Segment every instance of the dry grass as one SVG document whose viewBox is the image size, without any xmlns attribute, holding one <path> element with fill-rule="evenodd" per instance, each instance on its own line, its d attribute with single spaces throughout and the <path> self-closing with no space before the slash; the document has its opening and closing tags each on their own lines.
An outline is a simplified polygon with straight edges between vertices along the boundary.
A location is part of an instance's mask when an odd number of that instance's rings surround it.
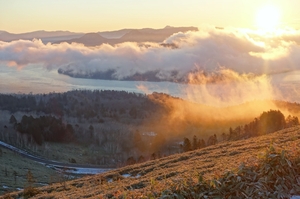
<svg viewBox="0 0 300 199">
<path fill-rule="evenodd" d="M 254 166 L 259 164 L 259 157 L 271 144 L 279 149 L 283 149 L 290 153 L 299 150 L 300 142 L 300 126 L 298 126 L 264 136 L 251 138 L 246 140 L 235 141 L 219 143 L 219 144 L 202 149 L 186 153 L 171 156 L 152 161 L 125 167 L 101 174 L 71 181 L 38 188 L 39 192 L 34 198 L 128 198 L 158 198 L 162 192 L 169 189 L 179 182 L 183 184 L 188 181 L 197 181 L 201 175 L 206 180 L 220 177 L 227 171 L 237 171 L 238 167 L 243 163 L 247 166 Z M 12 198 L 17 198 L 22 195 L 22 191 L 11 193 Z"/>
</svg>

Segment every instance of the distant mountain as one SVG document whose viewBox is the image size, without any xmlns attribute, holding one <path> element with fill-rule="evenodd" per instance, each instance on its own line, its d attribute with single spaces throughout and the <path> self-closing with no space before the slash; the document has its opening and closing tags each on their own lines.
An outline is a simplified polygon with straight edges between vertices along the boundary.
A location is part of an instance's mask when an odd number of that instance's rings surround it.
<svg viewBox="0 0 300 199">
<path fill-rule="evenodd" d="M 100 45 L 108 42 L 106 41 L 110 40 L 103 37 L 100 34 L 96 33 L 88 33 L 79 38 L 75 38 L 70 40 L 65 41 L 65 42 L 70 43 L 79 43 L 83 44 L 87 46 L 95 46 Z M 60 43 L 63 41 L 59 41 L 55 43 Z"/>
<path fill-rule="evenodd" d="M 168 26 L 162 29 L 153 29 L 149 28 L 139 29 L 125 29 L 117 31 L 92 33 L 88 33 L 79 38 L 67 40 L 62 40 L 54 43 L 68 42 L 66 43 L 80 43 L 86 46 L 96 46 L 101 44 L 106 43 L 113 45 L 118 43 L 129 42 L 139 42 L 137 43 L 146 42 L 155 42 L 159 43 L 163 41 L 174 33 L 192 31 L 196 31 L 199 29 L 195 27 L 170 27 Z M 122 36 L 119 38 L 117 37 Z"/>
<path fill-rule="evenodd" d="M 70 39 L 79 37 L 83 35 L 83 33 L 77 33 L 66 31 L 48 31 L 40 30 L 42 31 L 37 31 L 25 33 L 15 34 L 4 31 L 0 31 L 0 40 L 3 41 L 8 42 L 16 40 L 21 40 L 19 39 L 26 40 L 31 40 L 35 38 L 37 39 L 46 40 L 49 42 L 57 41 L 59 40 L 66 39 Z"/>
<path fill-rule="evenodd" d="M 196 27 L 178 27 L 166 26 L 165 28 L 161 29 L 156 29 L 146 28 L 139 30 L 142 32 L 147 32 L 152 33 L 163 34 L 167 35 L 172 34 L 179 32 L 196 31 L 198 31 L 198 28 Z"/>
<path fill-rule="evenodd" d="M 124 29 L 113 31 L 108 31 L 98 32 L 101 36 L 106 38 L 109 39 L 119 39 L 125 35 L 126 34 L 131 32 L 132 31 L 137 30 L 142 33 L 147 33 L 164 34 L 168 34 L 166 35 L 174 34 L 174 32 L 181 32 L 192 31 L 196 31 L 199 29 L 195 27 L 176 27 L 166 26 L 165 28 L 161 29 L 144 28 L 142 29 Z"/>
<path fill-rule="evenodd" d="M 26 40 L 41 39 L 45 43 L 51 42 L 52 43 L 60 43 L 64 42 L 71 43 L 79 43 L 83 44 L 87 46 L 96 46 L 101 44 L 106 43 L 113 45 L 118 43 L 129 42 L 139 42 L 137 43 L 146 42 L 163 42 L 167 38 L 173 34 L 179 32 L 196 31 L 199 29 L 195 27 L 175 27 L 167 26 L 162 29 L 142 28 L 144 29 L 124 29 L 113 31 L 106 31 L 94 33 L 89 33 L 85 34 L 66 31 L 47 31 L 41 30 L 32 32 L 15 34 L 4 31 L 0 31 L 0 41 L 8 42 L 21 39 Z"/>
<path fill-rule="evenodd" d="M 98 32 L 101 36 L 106 38 L 109 39 L 116 39 L 120 38 L 129 32 L 133 30 L 134 29 L 123 29 L 119 30 L 113 31 L 108 31 Z"/>
<path fill-rule="evenodd" d="M 173 34 L 174 33 L 165 35 L 158 33 L 154 31 L 147 31 L 137 30 L 133 30 L 123 36 L 120 40 L 122 42 L 161 42 L 169 36 Z"/>
</svg>

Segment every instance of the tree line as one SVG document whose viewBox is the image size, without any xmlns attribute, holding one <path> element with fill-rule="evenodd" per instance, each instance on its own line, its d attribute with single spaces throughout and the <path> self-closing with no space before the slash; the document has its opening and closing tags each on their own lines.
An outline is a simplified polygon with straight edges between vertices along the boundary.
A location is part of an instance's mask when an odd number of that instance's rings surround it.
<svg viewBox="0 0 300 199">
<path fill-rule="evenodd" d="M 59 117 L 67 116 L 85 119 L 94 119 L 101 123 L 105 122 L 105 118 L 119 122 L 122 122 L 122 118 L 128 118 L 132 121 L 147 118 L 157 110 L 163 108 L 155 103 L 144 94 L 123 91 L 101 90 L 74 90 L 64 93 L 57 93 L 29 95 L 17 94 L 0 94 L 0 110 L 9 110 L 12 114 L 18 111 L 29 112 L 34 112 L 55 115 Z"/>
<path fill-rule="evenodd" d="M 29 138 L 30 140 L 32 136 L 32 138 L 38 145 L 42 145 L 44 141 L 53 142 L 68 142 L 72 141 L 74 132 L 73 126 L 70 124 L 64 124 L 61 119 L 57 118 L 53 116 L 43 116 L 36 118 L 32 116 L 28 116 L 24 115 L 19 123 L 17 123 L 17 121 L 13 115 L 12 115 L 10 119 L 10 123 L 14 123 L 14 127 L 19 133 L 31 135 Z"/>
<path fill-rule="evenodd" d="M 223 140 L 234 140 L 241 139 L 258 136 L 267 134 L 297 125 L 299 125 L 299 121 L 298 117 L 289 115 L 285 119 L 285 117 L 281 111 L 277 110 L 270 110 L 266 112 L 264 112 L 257 118 L 256 118 L 251 122 L 242 126 L 237 126 L 237 127 L 233 129 L 230 127 L 228 134 L 222 133 Z"/>
<path fill-rule="evenodd" d="M 256 118 L 251 122 L 247 124 L 240 126 L 235 127 L 233 130 L 230 126 L 228 134 L 224 133 L 223 132 L 221 141 L 226 141 L 244 139 L 248 138 L 267 134 L 271 133 L 287 128 L 299 125 L 299 121 L 298 117 L 289 115 L 285 118 L 282 112 L 278 110 L 269 110 L 271 111 L 264 112 L 257 118 Z M 212 145 L 216 144 L 218 141 L 216 134 L 212 135 L 214 136 L 210 136 L 206 142 L 202 139 L 198 139 L 195 134 L 191 142 L 189 138 L 184 137 L 183 142 L 180 147 L 181 147 L 183 152 L 185 152 L 202 148 Z"/>
</svg>

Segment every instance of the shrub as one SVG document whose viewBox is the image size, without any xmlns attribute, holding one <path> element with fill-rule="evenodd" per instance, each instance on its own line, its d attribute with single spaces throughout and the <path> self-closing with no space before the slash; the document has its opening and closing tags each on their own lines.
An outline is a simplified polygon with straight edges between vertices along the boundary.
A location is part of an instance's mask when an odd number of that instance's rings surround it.
<svg viewBox="0 0 300 199">
<path fill-rule="evenodd" d="M 299 195 L 300 193 L 299 177 L 300 165 L 300 158 L 293 159 L 288 156 L 284 150 L 280 152 L 276 151 L 272 145 L 261 158 L 260 164 L 257 166 L 246 166 L 242 164 L 236 173 L 232 171 L 226 173 L 218 179 L 208 180 L 206 182 L 200 174 L 197 184 L 191 179 L 184 179 L 184 182 L 176 182 L 171 189 L 163 191 L 161 198 L 251 198 L 289 198 L 293 195 Z"/>
</svg>

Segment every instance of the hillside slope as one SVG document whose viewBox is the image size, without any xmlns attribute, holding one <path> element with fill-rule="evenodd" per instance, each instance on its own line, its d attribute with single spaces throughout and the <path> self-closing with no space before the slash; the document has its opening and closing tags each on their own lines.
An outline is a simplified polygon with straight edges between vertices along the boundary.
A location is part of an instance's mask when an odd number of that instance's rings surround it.
<svg viewBox="0 0 300 199">
<path fill-rule="evenodd" d="M 199 181 L 199 173 L 205 179 L 212 179 L 220 176 L 229 170 L 235 171 L 243 162 L 247 166 L 254 166 L 258 164 L 262 155 L 270 145 L 275 147 L 280 150 L 285 150 L 291 154 L 296 154 L 300 145 L 300 125 L 263 136 L 238 141 L 224 142 L 198 150 L 171 156 L 143 163 L 125 167 L 101 174 L 58 184 L 38 188 L 39 193 L 33 198 L 116 198 L 124 198 L 128 197 L 139 198 L 159 197 L 162 192 L 169 189 L 180 182 L 184 185 L 189 180 Z M 16 198 L 22 196 L 22 191 L 11 193 L 11 197 Z"/>
<path fill-rule="evenodd" d="M 52 182 L 59 182 L 60 174 L 49 168 L 41 164 L 25 158 L 9 150 L 0 147 L 0 195 L 3 195 L 4 193 L 19 189 L 23 189 L 26 184 L 27 180 L 26 179 L 26 175 L 29 170 L 35 177 L 35 178 L 39 179 L 38 182 L 34 182 L 34 186 L 38 186 L 47 185 Z"/>
</svg>

